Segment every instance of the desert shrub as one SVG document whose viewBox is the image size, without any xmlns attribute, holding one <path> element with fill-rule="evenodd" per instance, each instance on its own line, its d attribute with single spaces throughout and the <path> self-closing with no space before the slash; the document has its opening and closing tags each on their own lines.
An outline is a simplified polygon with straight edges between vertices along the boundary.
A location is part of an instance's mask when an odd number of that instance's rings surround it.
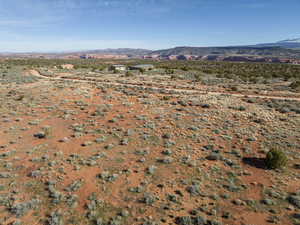
<svg viewBox="0 0 300 225">
<path fill-rule="evenodd" d="M 105 67 L 107 66 L 103 65 L 99 67 L 98 68 L 99 71 L 103 71 L 107 68 Z"/>
<path fill-rule="evenodd" d="M 46 137 L 48 137 L 52 134 L 51 133 L 52 130 L 50 126 L 46 126 L 42 128 L 44 133 Z"/>
<path fill-rule="evenodd" d="M 197 72 L 194 76 L 196 82 L 202 82 L 202 74 L 198 73 Z"/>
<path fill-rule="evenodd" d="M 131 77 L 135 75 L 132 73 L 133 72 L 128 71 L 125 73 L 125 77 Z"/>
<path fill-rule="evenodd" d="M 183 66 L 181 69 L 184 71 L 189 71 L 189 68 L 187 66 Z"/>
<path fill-rule="evenodd" d="M 95 66 L 94 65 L 91 69 L 92 72 L 94 72 L 98 70 L 99 69 Z"/>
<path fill-rule="evenodd" d="M 256 84 L 257 82 L 258 84 L 258 78 L 256 77 L 250 77 L 249 81 L 252 83 Z"/>
<path fill-rule="evenodd" d="M 267 153 L 265 161 L 266 162 L 266 166 L 270 169 L 276 169 L 281 168 L 286 166 L 287 162 L 288 159 L 286 155 L 283 151 L 276 148 L 275 148 L 273 149 L 272 149 Z"/>
<path fill-rule="evenodd" d="M 238 87 L 234 86 L 233 86 L 229 88 L 233 91 L 239 91 Z"/>
<path fill-rule="evenodd" d="M 172 73 L 171 78 L 173 80 L 175 80 L 179 77 L 177 75 L 173 74 Z"/>
<path fill-rule="evenodd" d="M 108 68 L 108 71 L 114 71 L 116 69 L 112 66 L 114 65 L 110 65 Z"/>
<path fill-rule="evenodd" d="M 139 68 L 139 72 L 143 74 L 144 73 L 147 71 L 143 68 Z"/>
<path fill-rule="evenodd" d="M 172 69 L 165 69 L 165 73 L 168 74 L 174 74 L 174 70 Z"/>
<path fill-rule="evenodd" d="M 165 100 L 166 101 L 171 99 L 173 97 L 171 96 L 163 96 L 162 100 Z"/>
<path fill-rule="evenodd" d="M 290 84 L 290 87 L 293 89 L 300 89 L 300 80 L 298 80 L 293 82 Z"/>
</svg>

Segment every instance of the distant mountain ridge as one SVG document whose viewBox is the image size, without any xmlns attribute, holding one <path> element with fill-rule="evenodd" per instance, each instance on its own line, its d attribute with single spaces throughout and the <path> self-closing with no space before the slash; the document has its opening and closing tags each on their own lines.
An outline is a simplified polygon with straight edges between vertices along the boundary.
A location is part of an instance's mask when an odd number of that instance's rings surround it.
<svg viewBox="0 0 300 225">
<path fill-rule="evenodd" d="M 75 53 L 93 54 L 108 54 L 125 55 L 145 55 L 151 52 L 151 50 L 144 49 L 126 48 L 121 48 L 113 49 L 110 48 L 106 49 L 91 50 L 83 51 L 79 51 Z"/>
<path fill-rule="evenodd" d="M 276 43 L 300 43 L 300 38 L 295 38 L 297 39 L 291 39 L 283 40 Z"/>
<path fill-rule="evenodd" d="M 232 55 L 241 55 L 258 56 L 279 57 L 277 56 L 286 57 L 291 57 L 300 58 L 300 50 L 289 49 L 276 46 L 265 46 L 267 47 L 259 46 L 233 46 L 231 47 L 177 47 L 169 49 L 160 50 L 151 52 L 151 55 L 172 56 L 170 55 L 193 55 L 197 56 L 214 55 L 221 55 L 225 56 Z"/>
<path fill-rule="evenodd" d="M 85 50 L 71 51 L 51 52 L 25 52 L 21 53 L 13 52 L 4 52 L 0 53 L 0 55 L 18 55 L 33 54 L 52 55 L 60 55 L 79 54 L 101 54 L 106 55 L 104 54 L 111 55 L 109 54 L 114 55 L 145 55 L 151 52 L 152 50 L 143 49 L 137 48 L 118 48 L 114 49 L 112 48 L 106 48 L 108 49 L 103 49 Z"/>
<path fill-rule="evenodd" d="M 34 57 L 57 58 L 79 57 L 84 58 L 123 58 L 129 58 L 149 56 L 151 57 L 156 55 L 162 58 L 172 56 L 188 55 L 193 56 L 198 56 L 200 57 L 213 55 L 214 56 L 247 56 L 268 57 L 293 58 L 300 59 L 300 38 L 293 39 L 288 39 L 272 43 L 267 43 L 245 46 L 237 46 L 215 47 L 197 47 L 183 46 L 159 50 L 152 50 L 136 48 L 123 48 L 111 49 L 113 48 L 103 49 L 87 50 L 45 53 L 32 52 L 24 53 L 0 53 L 0 57 Z"/>
<path fill-rule="evenodd" d="M 289 57 L 300 58 L 300 38 L 293 39 L 288 39 L 280 41 L 273 43 L 267 43 L 245 46 L 238 46 L 216 47 L 177 47 L 168 49 L 153 51 L 152 50 L 151 55 L 156 54 L 164 56 L 177 55 L 194 55 L 198 56 L 211 55 L 221 55 L 225 56 L 232 55 L 243 55 L 256 56 L 279 57 Z"/>
<path fill-rule="evenodd" d="M 288 39 L 280 41 L 274 43 L 270 43 L 258 44 L 255 46 L 264 47 L 278 47 L 287 48 L 296 49 L 300 49 L 300 38 L 296 38 L 294 39 Z"/>
<path fill-rule="evenodd" d="M 194 55 L 201 56 L 214 54 L 217 55 L 245 55 L 268 56 L 275 56 L 295 57 L 300 58 L 300 53 L 297 48 L 300 50 L 300 38 L 296 39 L 289 39 L 273 43 L 260 44 L 249 46 L 237 46 L 215 47 L 201 47 L 181 46 L 168 49 L 157 50 L 137 49 L 128 48 L 108 49 L 90 50 L 77 52 L 77 53 L 88 54 L 105 54 L 126 55 L 131 56 L 154 55 L 160 55 L 164 56 L 177 55 Z"/>
</svg>

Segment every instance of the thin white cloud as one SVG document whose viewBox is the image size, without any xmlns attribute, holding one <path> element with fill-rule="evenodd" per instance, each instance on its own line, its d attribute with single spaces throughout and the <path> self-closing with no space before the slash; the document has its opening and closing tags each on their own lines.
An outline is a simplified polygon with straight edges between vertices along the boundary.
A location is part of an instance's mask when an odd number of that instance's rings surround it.
<svg viewBox="0 0 300 225">
<path fill-rule="evenodd" d="M 187 4 L 183 4 L 178 0 L 97 0 L 20 0 L 17 5 L 14 0 L 0 0 L 0 32 L 5 31 L 6 32 L 14 30 L 18 33 L 22 29 L 32 28 L 38 31 L 38 29 L 46 29 L 50 26 L 59 26 L 65 23 L 70 23 L 77 20 L 81 17 L 99 18 L 104 19 L 111 18 L 113 19 L 119 17 L 140 15 L 149 18 L 167 14 L 171 11 L 173 7 L 182 7 Z"/>
</svg>

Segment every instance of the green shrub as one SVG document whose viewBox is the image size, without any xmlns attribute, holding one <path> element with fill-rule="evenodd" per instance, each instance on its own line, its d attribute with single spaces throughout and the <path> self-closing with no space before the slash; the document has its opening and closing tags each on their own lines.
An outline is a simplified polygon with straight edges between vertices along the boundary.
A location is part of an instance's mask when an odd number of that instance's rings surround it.
<svg viewBox="0 0 300 225">
<path fill-rule="evenodd" d="M 238 87 L 234 86 L 230 87 L 231 91 L 239 91 Z"/>
<path fill-rule="evenodd" d="M 174 80 L 178 78 L 176 75 L 172 74 L 171 77 L 172 80 Z"/>
<path fill-rule="evenodd" d="M 202 78 L 202 74 L 198 73 L 194 75 L 195 81 L 196 82 L 202 82 L 203 81 Z"/>
<path fill-rule="evenodd" d="M 181 69 L 184 71 L 189 71 L 189 68 L 187 66 L 183 66 Z"/>
<path fill-rule="evenodd" d="M 139 68 L 140 73 L 142 73 L 142 74 L 146 72 L 147 71 L 143 68 Z"/>
<path fill-rule="evenodd" d="M 169 100 L 173 97 L 171 96 L 163 96 L 162 100 L 168 101 Z"/>
<path fill-rule="evenodd" d="M 290 84 L 290 87 L 293 89 L 300 89 L 300 80 L 298 80 L 293 82 Z"/>
<path fill-rule="evenodd" d="M 276 169 L 281 168 L 286 166 L 288 159 L 285 153 L 282 151 L 278 149 L 271 149 L 267 154 L 265 159 L 266 165 L 269 169 Z"/>
<path fill-rule="evenodd" d="M 174 70 L 172 69 L 166 69 L 165 72 L 167 74 L 174 74 Z"/>
<path fill-rule="evenodd" d="M 125 73 L 125 77 L 133 77 L 135 75 L 131 72 L 128 71 Z"/>
</svg>

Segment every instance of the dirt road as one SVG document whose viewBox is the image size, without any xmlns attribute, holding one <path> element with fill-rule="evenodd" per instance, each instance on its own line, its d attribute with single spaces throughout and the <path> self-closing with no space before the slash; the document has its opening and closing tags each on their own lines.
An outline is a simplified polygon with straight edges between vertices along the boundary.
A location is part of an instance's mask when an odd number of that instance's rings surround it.
<svg viewBox="0 0 300 225">
<path fill-rule="evenodd" d="M 218 95 L 225 95 L 244 98 L 242 97 L 255 98 L 275 99 L 280 100 L 289 100 L 300 101 L 300 98 L 296 97 L 284 97 L 268 95 L 248 95 L 235 93 L 231 93 L 212 91 L 206 91 L 186 89 L 176 88 L 167 88 L 157 87 L 150 85 L 151 89 L 155 90 L 159 90 L 163 89 L 167 91 L 173 91 L 185 93 L 196 94 Z M 101 80 L 99 80 L 92 78 L 80 79 L 82 78 L 74 78 L 58 77 L 60 76 L 55 77 L 51 77 L 43 75 L 37 71 L 36 70 L 32 70 L 27 73 L 29 73 L 34 76 L 41 78 L 55 81 L 56 80 L 61 80 L 77 82 L 90 83 L 103 83 L 115 86 L 121 86 L 134 87 L 141 86 L 141 84 L 126 84 L 114 82 L 110 82 Z"/>
</svg>

